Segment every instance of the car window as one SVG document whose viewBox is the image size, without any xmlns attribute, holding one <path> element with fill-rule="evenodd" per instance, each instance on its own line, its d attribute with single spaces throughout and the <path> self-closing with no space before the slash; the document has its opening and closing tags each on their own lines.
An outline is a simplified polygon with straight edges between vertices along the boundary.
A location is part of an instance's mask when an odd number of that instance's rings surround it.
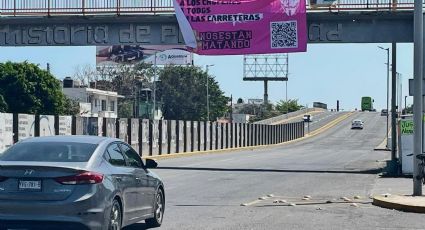
<svg viewBox="0 0 425 230">
<path fill-rule="evenodd" d="M 105 155 L 105 159 L 108 160 L 109 163 L 115 166 L 126 166 L 126 163 L 123 154 L 122 154 L 120 149 L 117 144 L 111 144 L 107 149 Z"/>
<path fill-rule="evenodd" d="M 137 152 L 127 145 L 126 144 L 122 144 L 120 145 L 123 152 L 126 157 L 128 162 L 128 166 L 132 167 L 136 167 L 139 168 L 143 167 L 143 164 L 141 159 Z"/>
<path fill-rule="evenodd" d="M 91 157 L 97 146 L 96 144 L 83 143 L 69 142 L 22 142 L 24 143 L 19 143 L 13 146 L 0 155 L 0 160 L 5 161 L 21 161 L 44 162 L 87 162 Z"/>
</svg>

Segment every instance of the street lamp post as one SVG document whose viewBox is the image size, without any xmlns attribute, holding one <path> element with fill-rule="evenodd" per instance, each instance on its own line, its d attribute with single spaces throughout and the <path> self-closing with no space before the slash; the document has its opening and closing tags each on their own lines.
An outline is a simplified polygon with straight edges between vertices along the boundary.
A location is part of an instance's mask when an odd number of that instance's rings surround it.
<svg viewBox="0 0 425 230">
<path fill-rule="evenodd" d="M 288 99 L 288 81 L 289 80 L 285 81 L 285 93 L 286 109 L 286 119 L 288 119 L 289 108 Z"/>
<path fill-rule="evenodd" d="M 210 121 L 210 117 L 209 102 L 209 79 L 208 75 L 209 67 L 211 67 L 215 65 L 213 64 L 209 65 L 206 65 L 206 90 L 207 106 L 207 121 Z"/>
<path fill-rule="evenodd" d="M 402 81 L 403 75 L 400 73 L 397 74 L 398 78 L 398 85 L 397 83 L 398 91 L 398 104 L 397 102 L 398 108 L 398 113 L 401 114 L 402 114 L 402 98 L 403 92 Z"/>
<path fill-rule="evenodd" d="M 407 97 L 409 96 L 405 96 L 404 99 L 404 110 L 403 114 L 406 115 L 407 113 Z"/>
<path fill-rule="evenodd" d="M 389 51 L 391 49 L 387 48 L 384 48 L 380 46 L 377 47 L 383 50 L 387 51 L 387 64 L 387 93 L 386 102 L 387 106 L 386 107 L 387 111 L 386 118 L 386 133 L 387 141 L 386 146 L 388 149 L 389 145 L 388 147 L 389 142 L 388 142 L 389 124 L 388 126 L 389 120 L 389 85 L 390 62 L 389 59 L 390 58 Z"/>
</svg>

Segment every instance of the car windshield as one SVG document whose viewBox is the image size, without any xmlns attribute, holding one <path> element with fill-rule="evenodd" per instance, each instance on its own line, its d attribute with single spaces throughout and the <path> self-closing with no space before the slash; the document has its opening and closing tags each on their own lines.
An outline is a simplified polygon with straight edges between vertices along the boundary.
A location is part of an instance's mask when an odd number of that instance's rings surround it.
<svg viewBox="0 0 425 230">
<path fill-rule="evenodd" d="M 0 161 L 20 161 L 53 162 L 87 162 L 90 158 L 95 150 L 97 146 L 96 144 L 80 143 L 70 142 L 28 142 L 17 144 L 4 152 L 4 153 L 0 155 Z"/>
</svg>

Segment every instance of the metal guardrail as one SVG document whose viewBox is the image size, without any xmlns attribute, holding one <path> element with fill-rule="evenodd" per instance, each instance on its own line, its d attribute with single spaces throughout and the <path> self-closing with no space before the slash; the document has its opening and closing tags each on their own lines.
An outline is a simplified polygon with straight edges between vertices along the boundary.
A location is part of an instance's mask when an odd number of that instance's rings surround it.
<svg viewBox="0 0 425 230">
<path fill-rule="evenodd" d="M 174 13 L 172 0 L 1 0 L 0 11 L 0 16 L 43 16 L 66 15 L 107 15 L 136 14 L 151 14 Z M 308 12 L 318 12 L 329 11 L 333 12 L 346 11 L 384 11 L 407 10 L 413 10 L 414 4 L 414 0 L 336 0 L 331 6 L 318 6 L 313 3 L 317 0 L 308 0 L 312 2 L 307 5 Z"/>
</svg>

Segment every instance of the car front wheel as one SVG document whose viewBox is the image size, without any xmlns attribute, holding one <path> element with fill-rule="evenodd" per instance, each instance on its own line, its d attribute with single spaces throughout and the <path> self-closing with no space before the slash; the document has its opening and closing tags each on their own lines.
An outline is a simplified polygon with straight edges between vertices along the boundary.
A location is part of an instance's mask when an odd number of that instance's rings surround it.
<svg viewBox="0 0 425 230">
<path fill-rule="evenodd" d="M 147 226 L 150 227 L 157 227 L 161 226 L 163 218 L 165 205 L 165 201 L 163 191 L 160 189 L 159 189 L 156 195 L 155 203 L 154 216 L 153 218 L 147 219 L 145 221 Z"/>
</svg>

